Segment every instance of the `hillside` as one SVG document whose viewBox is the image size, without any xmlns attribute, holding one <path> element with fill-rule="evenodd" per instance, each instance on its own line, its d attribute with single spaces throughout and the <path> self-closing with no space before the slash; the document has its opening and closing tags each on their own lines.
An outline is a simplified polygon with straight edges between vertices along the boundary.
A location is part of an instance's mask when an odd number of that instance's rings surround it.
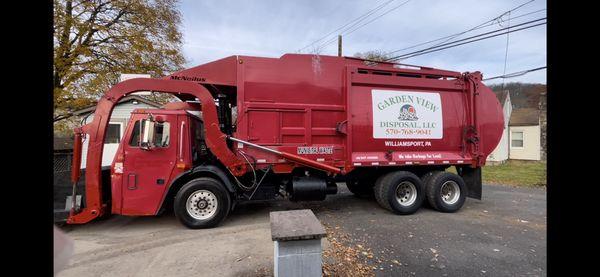
<svg viewBox="0 0 600 277">
<path fill-rule="evenodd" d="M 506 83 L 504 87 L 505 90 L 509 90 L 510 95 L 512 104 L 514 109 L 525 108 L 538 108 L 539 99 L 540 93 L 545 92 L 547 88 L 545 84 L 524 83 L 516 82 L 512 82 L 510 83 Z M 502 91 L 502 84 L 497 84 L 488 86 L 497 94 Z"/>
</svg>

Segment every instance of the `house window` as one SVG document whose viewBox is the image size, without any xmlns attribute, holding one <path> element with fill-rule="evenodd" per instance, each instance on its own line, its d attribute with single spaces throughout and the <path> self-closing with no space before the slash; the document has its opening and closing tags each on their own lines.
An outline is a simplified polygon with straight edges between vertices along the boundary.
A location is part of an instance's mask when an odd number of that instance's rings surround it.
<svg viewBox="0 0 600 277">
<path fill-rule="evenodd" d="M 122 127 L 122 123 L 109 123 L 107 131 L 105 143 L 120 143 Z"/>
<path fill-rule="evenodd" d="M 511 132 L 511 147 L 516 148 L 523 148 L 523 132 Z"/>
</svg>

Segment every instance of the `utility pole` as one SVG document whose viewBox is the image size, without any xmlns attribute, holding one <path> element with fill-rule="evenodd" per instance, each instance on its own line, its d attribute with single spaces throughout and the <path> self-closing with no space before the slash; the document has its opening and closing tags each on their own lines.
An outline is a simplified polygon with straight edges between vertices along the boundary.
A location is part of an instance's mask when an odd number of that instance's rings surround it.
<svg viewBox="0 0 600 277">
<path fill-rule="evenodd" d="M 340 35 L 338 35 L 338 57 L 342 57 L 342 36 Z"/>
</svg>

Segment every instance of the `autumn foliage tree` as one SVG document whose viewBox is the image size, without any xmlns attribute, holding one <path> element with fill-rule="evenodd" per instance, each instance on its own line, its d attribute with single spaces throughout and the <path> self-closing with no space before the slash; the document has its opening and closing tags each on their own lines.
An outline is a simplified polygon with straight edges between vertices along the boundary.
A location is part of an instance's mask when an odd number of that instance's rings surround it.
<svg viewBox="0 0 600 277">
<path fill-rule="evenodd" d="M 153 77 L 159 77 L 181 69 L 185 61 L 180 49 L 182 44 L 182 35 L 179 29 L 181 15 L 176 6 L 178 1 L 172 0 L 54 0 L 54 77 L 53 84 L 55 119 L 59 118 L 70 111 L 94 104 L 105 91 L 118 82 L 121 73 L 140 73 L 149 74 Z"/>
</svg>

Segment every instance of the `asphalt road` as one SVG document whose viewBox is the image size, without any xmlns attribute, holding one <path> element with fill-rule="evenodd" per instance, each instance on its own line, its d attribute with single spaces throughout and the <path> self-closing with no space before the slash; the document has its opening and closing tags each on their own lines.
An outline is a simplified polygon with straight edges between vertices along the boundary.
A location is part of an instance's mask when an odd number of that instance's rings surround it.
<svg viewBox="0 0 600 277">
<path fill-rule="evenodd" d="M 546 190 L 537 188 L 516 188 L 496 185 L 484 187 L 484 197 L 483 201 L 468 199 L 460 211 L 452 214 L 440 213 L 428 207 L 421 208 L 417 213 L 409 216 L 398 216 L 379 208 L 374 201 L 358 199 L 345 190 L 328 204 L 317 210 L 322 221 L 340 227 L 352 237 L 356 242 L 371 248 L 376 257 L 381 263 L 369 263 L 377 267 L 376 276 L 546 276 Z"/>
<path fill-rule="evenodd" d="M 294 203 L 286 201 L 276 201 L 241 204 L 218 228 L 202 230 L 188 230 L 180 224 L 171 213 L 156 217 L 131 217 L 115 216 L 80 226 L 63 227 L 75 242 L 75 252 L 69 266 L 57 276 L 176 276 L 256 276 L 272 274 L 273 246 L 270 238 L 269 211 L 310 208 L 323 223 L 349 235 L 352 243 L 371 249 L 374 258 L 364 258 L 364 262 L 374 267 L 376 276 L 546 276 L 546 191 L 542 188 L 518 188 L 496 185 L 484 187 L 484 200 L 468 200 L 459 212 L 451 214 L 439 213 L 426 206 L 411 216 L 398 216 L 380 208 L 374 200 L 356 198 L 341 184 L 338 193 L 321 202 Z"/>
</svg>

